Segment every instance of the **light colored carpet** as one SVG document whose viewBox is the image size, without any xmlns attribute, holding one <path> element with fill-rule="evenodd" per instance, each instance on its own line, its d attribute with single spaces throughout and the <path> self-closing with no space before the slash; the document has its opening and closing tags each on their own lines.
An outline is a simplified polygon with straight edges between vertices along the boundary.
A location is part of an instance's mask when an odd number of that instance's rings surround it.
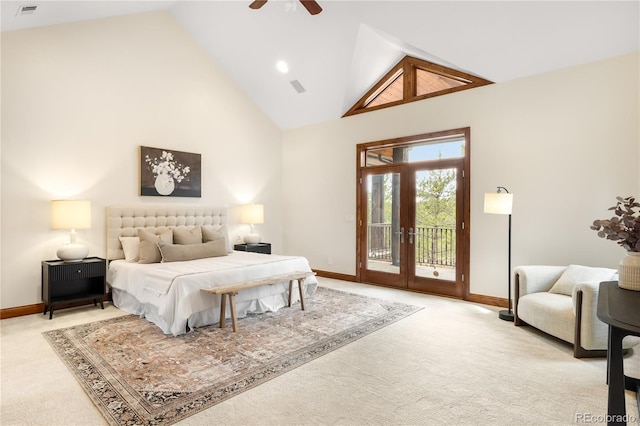
<svg viewBox="0 0 640 426">
<path fill-rule="evenodd" d="M 396 424 L 401 425 L 562 425 L 595 423 L 607 414 L 606 359 L 574 359 L 570 346 L 527 327 L 523 328 L 497 319 L 497 309 L 438 297 L 320 278 L 320 285 L 421 306 L 425 309 L 257 387 L 199 413 L 177 424 L 282 425 L 323 424 L 358 425 Z M 1 357 L 0 418 L 1 425 L 103 425 L 105 421 L 74 378 L 40 333 L 45 331 L 123 315 L 110 304 L 104 311 L 91 307 L 57 311 L 52 322 L 41 314 L 1 321 L 0 353 Z M 638 351 L 624 361 L 627 374 L 640 376 L 640 356 Z M 638 419 L 634 393 L 626 392 L 629 419 Z"/>
</svg>

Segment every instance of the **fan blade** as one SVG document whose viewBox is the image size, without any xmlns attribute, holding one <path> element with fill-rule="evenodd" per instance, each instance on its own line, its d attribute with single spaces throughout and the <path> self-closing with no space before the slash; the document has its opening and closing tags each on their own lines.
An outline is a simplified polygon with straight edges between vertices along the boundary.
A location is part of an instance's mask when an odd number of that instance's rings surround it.
<svg viewBox="0 0 640 426">
<path fill-rule="evenodd" d="M 258 9 L 265 5 L 267 2 L 267 0 L 255 0 L 248 6 L 252 9 Z"/>
<path fill-rule="evenodd" d="M 314 0 L 300 0 L 300 2 L 307 10 L 311 15 L 315 15 L 320 13 L 322 10 L 321 6 Z"/>
</svg>

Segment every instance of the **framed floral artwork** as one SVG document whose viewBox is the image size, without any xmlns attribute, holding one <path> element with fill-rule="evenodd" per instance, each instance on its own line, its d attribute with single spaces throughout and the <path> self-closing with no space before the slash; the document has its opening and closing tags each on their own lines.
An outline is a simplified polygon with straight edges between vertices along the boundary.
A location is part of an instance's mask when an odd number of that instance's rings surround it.
<svg viewBox="0 0 640 426">
<path fill-rule="evenodd" d="M 141 146 L 140 151 L 140 195 L 147 196 L 201 197 L 201 154 Z"/>
</svg>

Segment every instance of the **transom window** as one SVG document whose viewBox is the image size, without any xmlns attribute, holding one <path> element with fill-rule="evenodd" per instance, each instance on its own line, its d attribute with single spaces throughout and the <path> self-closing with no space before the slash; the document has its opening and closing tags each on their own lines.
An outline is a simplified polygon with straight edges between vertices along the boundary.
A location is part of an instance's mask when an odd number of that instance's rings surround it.
<svg viewBox="0 0 640 426">
<path fill-rule="evenodd" d="M 347 116 L 406 103 L 491 84 L 492 82 L 473 75 L 415 58 L 407 55 L 380 80 L 354 105 L 343 116 Z"/>
<path fill-rule="evenodd" d="M 405 146 L 395 144 L 392 146 L 376 146 L 369 148 L 364 151 L 364 157 L 362 163 L 362 167 L 369 167 L 389 164 L 408 163 L 458 158 L 464 158 L 465 154 L 465 139 L 464 135 L 456 135 L 443 138 L 433 138 L 421 141 L 419 140 L 413 141 Z"/>
</svg>

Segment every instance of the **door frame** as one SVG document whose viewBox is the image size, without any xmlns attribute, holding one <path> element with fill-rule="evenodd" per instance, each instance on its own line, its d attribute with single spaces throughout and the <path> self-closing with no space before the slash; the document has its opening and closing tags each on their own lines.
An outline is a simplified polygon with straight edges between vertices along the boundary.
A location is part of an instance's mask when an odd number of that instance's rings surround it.
<svg viewBox="0 0 640 426">
<path fill-rule="evenodd" d="M 362 181 L 368 170 L 374 170 L 382 172 L 397 170 L 397 165 L 386 165 L 366 167 L 365 158 L 367 150 L 378 147 L 397 147 L 406 146 L 429 139 L 438 140 L 459 135 L 465 137 L 465 154 L 462 158 L 463 163 L 462 176 L 457 177 L 462 183 L 461 201 L 457 206 L 457 230 L 462 236 L 459 240 L 464 257 L 456 266 L 456 290 L 453 295 L 449 292 L 435 292 L 435 294 L 469 300 L 470 294 L 470 232 L 471 228 L 470 219 L 470 156 L 471 150 L 470 127 L 462 128 L 370 142 L 356 145 L 356 168 L 356 282 L 363 282 L 363 272 L 367 241 L 367 227 L 366 220 L 363 220 L 363 209 L 367 209 L 363 204 L 363 198 Z M 417 167 L 438 161 L 444 164 L 448 159 L 412 163 Z M 421 290 L 402 287 L 411 291 L 426 292 Z M 401 196 L 410 196 L 410 194 L 401 194 Z"/>
</svg>

